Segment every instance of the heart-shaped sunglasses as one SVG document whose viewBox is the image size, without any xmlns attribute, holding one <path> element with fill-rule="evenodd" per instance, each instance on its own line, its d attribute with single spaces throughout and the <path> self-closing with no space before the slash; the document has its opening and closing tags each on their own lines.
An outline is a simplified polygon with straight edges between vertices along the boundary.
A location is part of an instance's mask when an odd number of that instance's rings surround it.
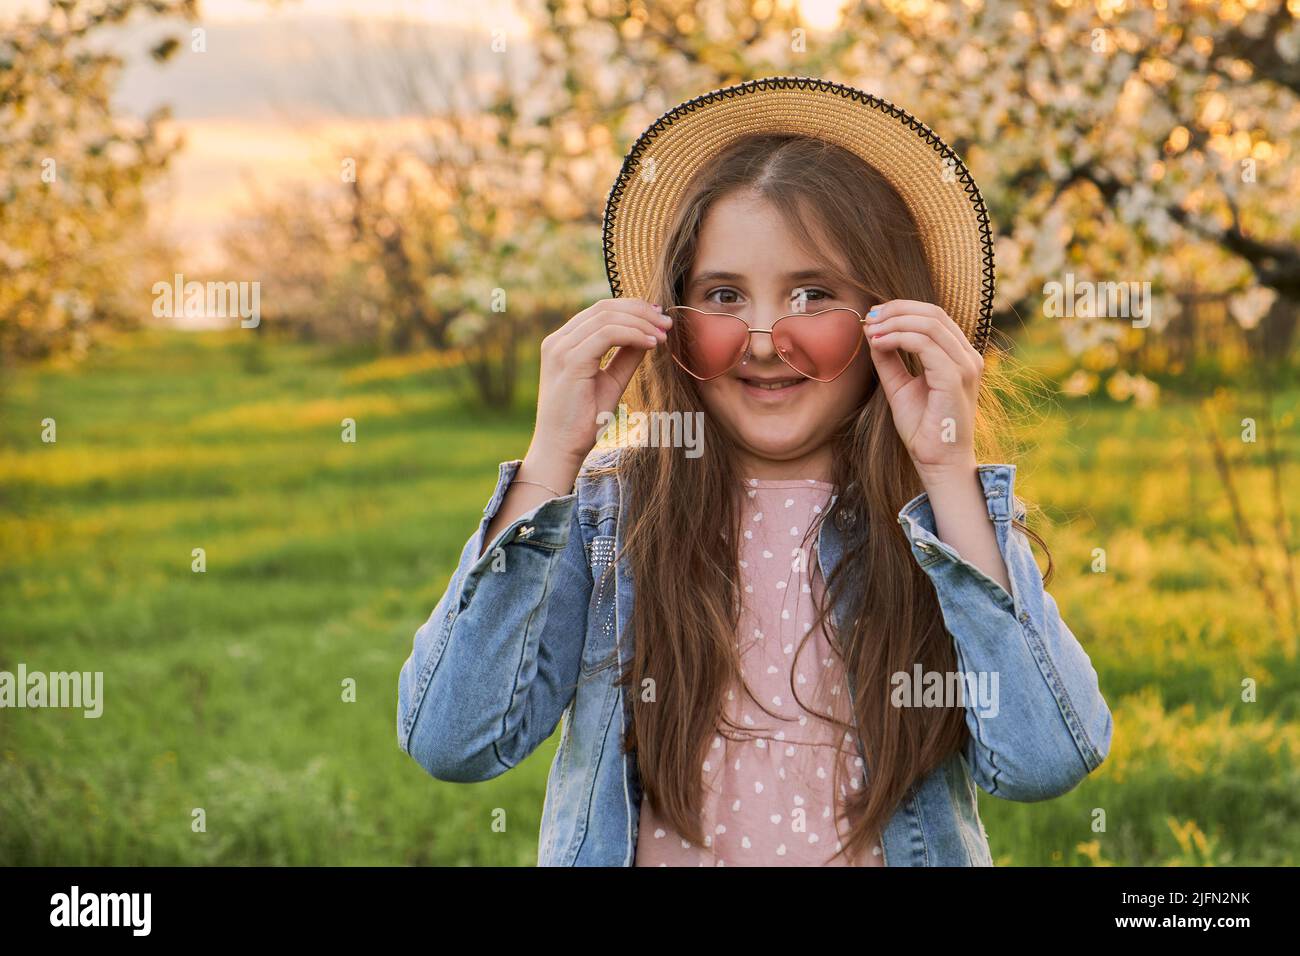
<svg viewBox="0 0 1300 956">
<path fill-rule="evenodd" d="M 733 369 L 748 352 L 750 334 L 770 334 L 777 357 L 801 375 L 822 383 L 833 381 L 851 365 L 862 346 L 864 317 L 854 309 L 839 307 L 813 312 L 792 313 L 779 317 L 769 329 L 751 328 L 743 317 L 728 313 L 709 312 L 685 306 L 673 306 L 664 310 L 674 321 L 668 336 L 672 357 L 687 373 L 703 382 L 718 377 Z"/>
</svg>

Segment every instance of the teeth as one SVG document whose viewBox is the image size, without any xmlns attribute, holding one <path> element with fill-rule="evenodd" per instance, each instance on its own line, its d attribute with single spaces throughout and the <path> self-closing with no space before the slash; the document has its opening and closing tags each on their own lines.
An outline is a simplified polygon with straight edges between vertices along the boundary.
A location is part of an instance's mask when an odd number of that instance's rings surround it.
<svg viewBox="0 0 1300 956">
<path fill-rule="evenodd" d="M 751 380 L 749 384 L 762 389 L 771 390 L 777 390 L 797 384 L 803 379 L 792 379 L 771 383 L 760 382 Z"/>
</svg>

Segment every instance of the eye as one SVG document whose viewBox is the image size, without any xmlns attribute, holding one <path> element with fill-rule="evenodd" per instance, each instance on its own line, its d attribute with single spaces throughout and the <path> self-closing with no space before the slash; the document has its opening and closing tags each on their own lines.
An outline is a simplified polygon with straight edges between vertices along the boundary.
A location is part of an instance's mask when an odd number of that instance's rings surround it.
<svg viewBox="0 0 1300 956">
<path fill-rule="evenodd" d="M 738 304 L 740 295 L 737 291 L 729 287 L 721 287 L 708 292 L 705 297 L 705 302 L 711 302 L 715 304 L 724 304 L 731 305 Z M 713 297 L 719 295 L 730 295 L 736 297 L 730 299 L 724 298 L 719 300 Z"/>
<path fill-rule="evenodd" d="M 835 296 L 833 292 L 820 287 L 801 287 L 794 289 L 791 295 L 791 301 L 796 302 L 803 298 L 813 301 L 819 301 L 827 299 L 833 299 Z"/>
</svg>

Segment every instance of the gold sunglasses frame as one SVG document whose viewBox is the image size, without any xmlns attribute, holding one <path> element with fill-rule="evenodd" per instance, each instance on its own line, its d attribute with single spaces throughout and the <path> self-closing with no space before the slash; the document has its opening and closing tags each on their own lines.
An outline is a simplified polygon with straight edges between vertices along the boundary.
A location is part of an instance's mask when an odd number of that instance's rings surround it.
<svg viewBox="0 0 1300 956">
<path fill-rule="evenodd" d="M 678 327 L 674 313 L 680 310 L 685 310 L 707 316 L 715 316 L 744 323 L 747 331 L 745 351 L 731 365 L 712 376 L 704 377 L 696 374 L 683 363 L 671 348 L 670 353 L 675 363 L 694 378 L 700 381 L 710 381 L 725 374 L 735 368 L 743 360 L 743 356 L 749 353 L 748 336 L 755 333 L 772 335 L 776 327 L 783 319 L 793 317 L 808 317 L 836 311 L 848 311 L 857 316 L 859 326 L 865 325 L 867 320 L 859 310 L 850 307 L 840 306 L 820 310 L 816 312 L 800 312 L 783 314 L 774 321 L 771 329 L 759 329 L 748 327 L 747 322 L 738 316 L 727 313 L 711 312 L 687 306 L 672 306 L 665 308 L 664 313 L 674 318 L 674 323 L 668 334 L 672 336 Z M 863 342 L 862 336 L 858 336 L 855 349 L 840 372 L 829 378 L 823 379 L 808 375 L 797 368 L 787 359 L 780 349 L 774 349 L 781 361 L 803 377 L 822 383 L 829 383 L 847 371 L 861 350 Z"/>
</svg>

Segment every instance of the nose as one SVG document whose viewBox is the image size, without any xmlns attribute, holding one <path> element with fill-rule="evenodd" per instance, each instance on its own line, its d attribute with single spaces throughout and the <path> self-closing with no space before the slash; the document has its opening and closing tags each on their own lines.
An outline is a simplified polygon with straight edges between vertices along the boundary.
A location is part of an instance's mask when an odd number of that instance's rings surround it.
<svg viewBox="0 0 1300 956">
<path fill-rule="evenodd" d="M 764 309 L 757 310 L 750 316 L 749 327 L 757 331 L 749 332 L 747 362 L 764 362 L 778 360 L 771 329 L 781 312 Z"/>
</svg>

